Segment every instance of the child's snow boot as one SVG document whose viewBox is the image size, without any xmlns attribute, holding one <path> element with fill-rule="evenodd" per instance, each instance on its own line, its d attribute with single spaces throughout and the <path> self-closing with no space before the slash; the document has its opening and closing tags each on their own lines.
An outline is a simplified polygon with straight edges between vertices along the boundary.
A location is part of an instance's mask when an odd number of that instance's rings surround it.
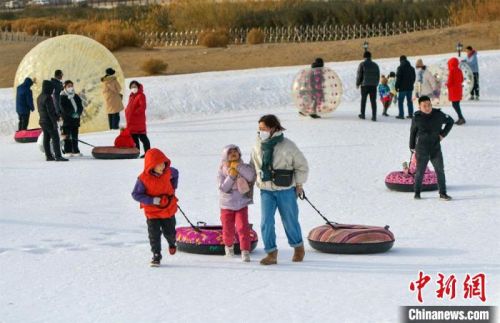
<svg viewBox="0 0 500 323">
<path fill-rule="evenodd" d="M 389 116 L 387 113 L 388 108 L 384 108 L 383 114 L 381 115 L 385 116 Z"/>
<path fill-rule="evenodd" d="M 243 250 L 242 252 L 241 250 L 241 255 L 243 263 L 244 262 L 250 262 L 250 258 L 249 251 L 245 250 Z"/>
<path fill-rule="evenodd" d="M 263 258 L 260 262 L 261 265 L 272 265 L 277 264 L 277 256 L 278 252 L 276 249 L 275 251 L 268 253 L 266 257 Z"/>
<path fill-rule="evenodd" d="M 294 253 L 292 259 L 293 262 L 302 262 L 304 258 L 305 254 L 305 250 L 303 244 L 302 246 L 296 247 L 294 249 Z"/>
<path fill-rule="evenodd" d="M 151 259 L 150 266 L 153 267 L 159 267 L 162 257 L 163 256 L 159 253 L 155 253 L 153 256 L 152 261 Z"/>
<path fill-rule="evenodd" d="M 230 247 L 226 246 L 225 247 L 225 256 L 228 257 L 233 257 L 234 255 L 234 245 Z"/>
</svg>

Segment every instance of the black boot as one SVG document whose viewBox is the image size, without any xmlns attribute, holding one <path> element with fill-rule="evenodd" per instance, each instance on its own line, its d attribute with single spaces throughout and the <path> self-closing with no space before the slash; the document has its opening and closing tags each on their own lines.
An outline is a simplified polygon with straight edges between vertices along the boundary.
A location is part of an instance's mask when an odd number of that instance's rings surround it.
<svg viewBox="0 0 500 323">
<path fill-rule="evenodd" d="M 153 267 L 159 267 L 162 257 L 161 253 L 156 253 L 152 255 L 154 256 L 153 257 L 150 263 L 150 266 Z"/>
<path fill-rule="evenodd" d="M 69 160 L 61 156 L 57 156 L 56 158 L 55 156 L 55 161 L 69 161 Z"/>
<path fill-rule="evenodd" d="M 315 114 L 310 114 L 309 116 L 314 119 L 321 118 L 319 115 Z"/>
<path fill-rule="evenodd" d="M 381 115 L 385 116 L 389 116 L 387 113 L 387 109 L 389 108 L 384 108 L 383 114 Z"/>
<path fill-rule="evenodd" d="M 452 200 L 452 197 L 451 197 L 445 193 L 440 193 L 440 200 L 448 201 Z"/>
<path fill-rule="evenodd" d="M 357 116 L 361 119 L 365 119 L 365 115 L 361 114 L 360 114 Z"/>
<path fill-rule="evenodd" d="M 49 155 L 47 156 L 46 157 L 46 161 L 55 161 L 55 160 L 54 156 L 50 155 Z"/>
<path fill-rule="evenodd" d="M 416 200 L 420 200 L 421 198 L 420 192 L 415 192 L 414 199 Z"/>
</svg>

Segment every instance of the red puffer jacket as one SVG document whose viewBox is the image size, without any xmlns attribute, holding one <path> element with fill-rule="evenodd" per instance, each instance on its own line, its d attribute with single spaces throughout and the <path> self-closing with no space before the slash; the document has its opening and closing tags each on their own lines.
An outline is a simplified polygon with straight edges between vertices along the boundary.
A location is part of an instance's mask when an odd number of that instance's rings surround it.
<svg viewBox="0 0 500 323">
<path fill-rule="evenodd" d="M 462 100 L 462 92 L 463 74 L 459 66 L 459 60 L 453 56 L 448 62 L 448 69 L 449 71 L 447 84 L 448 90 L 448 98 L 451 102 L 460 101 Z"/>
<path fill-rule="evenodd" d="M 129 101 L 125 111 L 125 115 L 127 124 L 127 128 L 131 134 L 146 134 L 146 98 L 143 92 L 143 88 L 142 84 L 140 84 L 137 93 L 131 93 L 129 97 Z"/>
</svg>

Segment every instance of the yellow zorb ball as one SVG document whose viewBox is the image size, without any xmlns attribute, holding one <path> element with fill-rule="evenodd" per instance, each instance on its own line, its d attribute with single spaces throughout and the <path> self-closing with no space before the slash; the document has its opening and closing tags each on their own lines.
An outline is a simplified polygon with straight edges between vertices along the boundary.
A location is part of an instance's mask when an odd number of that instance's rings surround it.
<svg viewBox="0 0 500 323">
<path fill-rule="evenodd" d="M 14 88 L 23 83 L 25 78 L 29 77 L 36 81 L 32 88 L 35 107 L 38 95 L 40 94 L 43 80 L 50 80 L 54 75 L 54 70 L 63 70 L 64 79 L 73 81 L 76 93 L 81 97 L 84 109 L 81 118 L 81 125 L 80 132 L 108 130 L 108 118 L 105 110 L 101 79 L 105 74 L 106 68 L 113 68 L 118 81 L 123 89 L 124 81 L 124 75 L 118 62 L 111 52 L 101 44 L 90 38 L 76 35 L 64 35 L 45 40 L 32 49 L 23 59 L 18 67 L 15 78 Z M 39 115 L 36 110 L 35 113 L 31 113 L 29 127 L 38 128 Z"/>
<path fill-rule="evenodd" d="M 320 115 L 325 115 L 335 111 L 341 102 L 342 90 L 342 83 L 336 72 L 327 67 L 319 67 L 317 68 L 307 68 L 300 71 L 296 76 L 293 82 L 292 89 L 292 96 L 296 107 L 302 114 L 307 115 L 315 114 Z"/>
</svg>

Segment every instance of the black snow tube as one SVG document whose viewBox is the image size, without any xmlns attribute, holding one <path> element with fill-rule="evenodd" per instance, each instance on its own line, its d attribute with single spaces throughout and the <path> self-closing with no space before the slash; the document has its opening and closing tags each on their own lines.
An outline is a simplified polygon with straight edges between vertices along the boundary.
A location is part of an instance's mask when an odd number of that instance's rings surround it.
<svg viewBox="0 0 500 323">
<path fill-rule="evenodd" d="M 92 154 L 94 158 L 99 159 L 135 159 L 139 157 L 140 151 L 136 148 L 118 148 L 111 146 L 104 146 L 100 147 L 96 147 L 92 149 Z"/>
</svg>

